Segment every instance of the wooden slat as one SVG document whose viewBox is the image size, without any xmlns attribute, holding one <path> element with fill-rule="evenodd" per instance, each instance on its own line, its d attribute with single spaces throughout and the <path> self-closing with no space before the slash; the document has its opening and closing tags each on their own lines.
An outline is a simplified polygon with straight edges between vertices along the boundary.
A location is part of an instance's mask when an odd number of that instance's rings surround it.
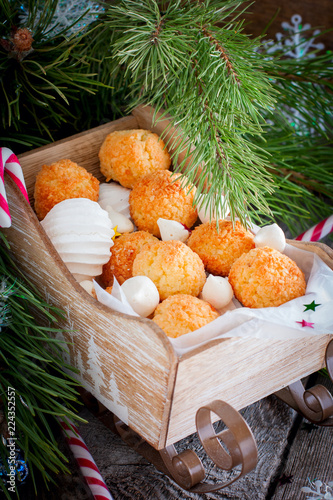
<svg viewBox="0 0 333 500">
<path fill-rule="evenodd" d="M 325 350 L 333 335 L 316 335 L 302 339 L 274 340 L 266 340 L 254 338 L 236 338 L 211 342 L 206 349 L 194 351 L 183 358 L 179 364 L 171 411 L 167 445 L 178 441 L 190 433 L 195 432 L 195 414 L 200 407 L 216 399 L 220 399 L 230 404 L 238 410 L 324 367 Z"/>
<path fill-rule="evenodd" d="M 311 424 L 305 420 L 301 420 L 299 424 L 297 431 L 292 443 L 287 450 L 287 456 L 281 464 L 279 476 L 290 477 L 290 481 L 276 489 L 274 496 L 274 500 L 286 500 L 310 497 L 310 494 L 300 493 L 301 488 L 305 486 L 309 486 L 309 481 L 321 480 L 323 484 L 333 481 L 333 429 L 329 427 L 319 427 Z M 327 387 L 329 391 L 333 394 L 333 385 L 327 378 L 321 377 L 317 382 Z M 324 493 L 323 487 L 321 492 Z M 314 499 L 319 497 L 313 496 Z"/>
<path fill-rule="evenodd" d="M 333 249 L 329 247 L 325 244 L 318 242 L 306 242 L 294 240 L 287 240 L 287 243 L 300 249 L 304 250 L 309 251 L 316 254 L 333 270 Z"/>
</svg>

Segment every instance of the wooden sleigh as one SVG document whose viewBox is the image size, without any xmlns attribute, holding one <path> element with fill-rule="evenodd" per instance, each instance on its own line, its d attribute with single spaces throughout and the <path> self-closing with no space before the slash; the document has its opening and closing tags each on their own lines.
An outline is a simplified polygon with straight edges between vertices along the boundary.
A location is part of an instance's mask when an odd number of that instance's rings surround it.
<svg viewBox="0 0 333 500">
<path fill-rule="evenodd" d="M 158 468 L 172 476 L 181 487 L 202 493 L 216 490 L 229 484 L 254 468 L 257 460 L 257 447 L 251 431 L 239 412 L 243 408 L 269 395 L 274 393 L 317 425 L 333 425 L 333 398 L 322 385 L 305 390 L 300 380 L 326 366 L 333 380 L 333 335 L 321 335 L 287 340 L 244 338 L 215 339 L 181 356 L 177 354 L 165 333 L 152 321 L 115 312 L 95 300 L 77 283 L 62 261 L 40 224 L 33 210 L 11 179 L 5 176 L 7 193 L 13 226 L 4 230 L 15 259 L 24 273 L 47 301 L 65 311 L 67 317 L 59 322 L 65 328 L 64 339 L 68 344 L 67 361 L 80 371 L 77 377 L 84 389 L 82 395 L 87 405 L 131 446 L 151 460 Z M 69 157 L 104 182 L 99 170 L 98 151 L 106 135 L 115 130 L 138 128 L 150 129 L 160 134 L 168 124 L 167 120 L 160 121 L 155 127 L 152 122 L 153 110 L 148 107 L 139 107 L 129 116 L 21 155 L 19 159 L 24 173 L 28 193 L 32 204 L 35 178 L 42 164 Z M 211 484 L 205 481 L 205 471 L 200 460 L 192 449 L 177 453 L 175 443 L 197 431 L 205 451 L 218 467 L 229 471 L 235 468 L 239 471 L 232 480 L 223 484 Z M 333 270 L 333 251 L 325 245 L 291 241 L 287 242 L 318 254 Z M 213 423 L 220 419 L 227 427 L 217 435 Z"/>
</svg>

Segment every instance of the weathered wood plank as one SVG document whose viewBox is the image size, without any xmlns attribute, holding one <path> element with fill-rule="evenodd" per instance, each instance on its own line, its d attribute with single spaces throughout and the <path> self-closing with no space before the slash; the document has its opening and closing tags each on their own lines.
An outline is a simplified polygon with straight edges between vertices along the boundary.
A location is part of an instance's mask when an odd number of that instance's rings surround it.
<svg viewBox="0 0 333 500">
<path fill-rule="evenodd" d="M 229 488 L 206 495 L 199 495 L 182 490 L 174 482 L 128 446 L 116 435 L 108 429 L 85 408 L 80 412 L 80 416 L 87 419 L 88 423 L 79 425 L 79 430 L 89 449 L 107 485 L 115 500 L 186 500 L 190 499 L 199 500 L 305 500 L 306 496 L 300 492 L 301 487 L 306 485 L 308 477 L 312 479 L 318 478 L 325 482 L 332 480 L 332 429 L 317 427 L 313 429 L 285 404 L 272 395 L 244 409 L 241 413 L 251 427 L 257 442 L 259 459 L 256 469 Z M 38 498 L 42 500 L 92 500 L 92 496 L 83 479 L 70 451 L 65 446 L 63 437 L 59 437 L 59 448 L 69 457 L 69 467 L 73 476 L 62 474 L 55 477 L 57 485 L 46 493 L 40 485 Z M 176 444 L 178 451 L 193 449 L 202 459 L 211 481 L 219 481 L 226 475 L 211 464 L 206 457 L 196 436 L 192 435 Z M 31 500 L 35 498 L 32 489 L 24 498 Z M 291 483 L 283 484 L 292 474 Z"/>
<path fill-rule="evenodd" d="M 170 478 L 159 472 L 156 468 L 127 446 L 116 436 L 86 410 L 82 411 L 80 415 L 90 421 L 88 424 L 80 424 L 79 430 L 94 457 L 102 475 L 115 500 L 135 500 L 176 499 L 200 499 L 265 500 L 270 482 L 279 466 L 281 457 L 287 444 L 287 439 L 290 428 L 294 422 L 295 412 L 274 397 L 269 397 L 257 402 L 241 412 L 243 416 L 252 429 L 257 442 L 259 457 L 258 464 L 255 470 L 235 483 L 229 488 L 205 495 L 200 495 L 183 490 Z M 212 482 L 224 480 L 229 475 L 214 466 L 203 450 L 195 433 L 176 444 L 177 450 L 193 449 L 201 459 L 206 469 L 209 473 L 207 480 Z"/>
<path fill-rule="evenodd" d="M 313 425 L 303 419 L 299 421 L 299 425 L 295 436 L 287 451 L 286 456 L 281 464 L 280 475 L 286 477 L 292 476 L 287 484 L 283 485 L 276 489 L 273 496 L 274 500 L 287 500 L 294 499 L 305 500 L 307 494 L 299 492 L 303 486 L 309 486 L 309 480 L 313 481 L 318 479 L 327 484 L 329 481 L 333 481 L 333 427 L 320 427 Z M 326 386 L 333 395 L 333 384 L 326 378 L 321 377 L 315 382 Z"/>
</svg>

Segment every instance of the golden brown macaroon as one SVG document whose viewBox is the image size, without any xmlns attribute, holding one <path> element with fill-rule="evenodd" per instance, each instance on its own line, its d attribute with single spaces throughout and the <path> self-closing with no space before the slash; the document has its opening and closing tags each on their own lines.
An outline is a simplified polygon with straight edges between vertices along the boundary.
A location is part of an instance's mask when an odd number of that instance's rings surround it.
<svg viewBox="0 0 333 500">
<path fill-rule="evenodd" d="M 170 168 L 171 162 L 170 156 L 162 139 L 156 134 L 148 130 L 138 129 L 133 130 L 126 130 L 111 132 L 105 139 L 99 151 L 100 167 L 102 174 L 106 177 L 106 181 L 113 180 L 117 181 L 123 186 L 127 188 L 133 188 L 136 183 L 143 177 L 153 172 Z"/>
<path fill-rule="evenodd" d="M 97 202 L 99 194 L 99 181 L 90 173 L 84 168 L 80 166 L 68 159 L 63 159 L 49 165 L 43 165 L 36 178 L 34 193 L 35 204 L 34 205 L 38 219 L 42 220 L 53 207 L 60 202 L 66 199 L 77 198 L 86 198 Z"/>
<path fill-rule="evenodd" d="M 306 281 L 303 273 L 292 259 L 276 250 L 269 247 L 262 247 L 253 249 L 247 253 L 242 255 L 232 266 L 229 276 L 229 281 L 234 291 L 236 298 L 246 307 L 254 308 L 271 307 L 276 307 L 288 301 L 304 295 L 306 290 Z"/>
<path fill-rule="evenodd" d="M 253 240 L 254 235 L 242 226 L 239 221 L 235 221 L 234 226 L 232 222 L 228 220 L 219 220 L 219 226 L 217 231 L 216 221 L 214 220 L 200 225 L 193 230 L 187 243 L 190 248 L 199 255 L 204 264 L 206 271 L 214 275 L 223 276 L 228 276 L 231 266 L 238 257 L 255 247 Z"/>
<path fill-rule="evenodd" d="M 206 276 L 203 264 L 200 258 L 186 245 L 179 241 L 171 240 L 169 241 L 159 241 L 156 243 L 148 243 L 136 256 L 133 263 L 133 276 L 143 275 L 149 277 L 155 284 L 160 294 L 161 300 L 165 300 L 168 296 L 181 293 L 197 296 L 201 291 L 206 280 Z"/>
<path fill-rule="evenodd" d="M 176 338 L 182 335 L 198 329 L 204 326 L 210 322 L 216 319 L 219 315 L 215 308 L 205 301 L 193 296 L 185 294 L 178 294 L 169 297 L 160 303 L 154 311 L 153 321 L 160 326 L 169 337 Z"/>
<path fill-rule="evenodd" d="M 160 238 L 160 233 L 157 221 L 160 218 L 177 221 L 183 224 L 189 228 L 194 224 L 197 219 L 197 211 L 193 206 L 193 201 L 196 189 L 193 185 L 190 191 L 190 187 L 182 188 L 182 182 L 179 174 L 172 175 L 171 171 L 160 171 L 145 177 L 135 185 L 129 196 L 130 213 L 134 222 L 139 229 L 147 231 Z"/>
<path fill-rule="evenodd" d="M 113 277 L 114 275 L 121 286 L 127 279 L 132 278 L 132 272 L 133 262 L 136 256 L 143 246 L 149 242 L 158 242 L 157 238 L 145 231 L 138 231 L 136 232 L 123 234 L 117 238 L 115 240 L 114 244 L 111 249 L 111 256 L 108 263 L 103 266 L 103 271 L 101 277 L 101 279 L 105 286 L 110 286 L 113 282 Z"/>
</svg>

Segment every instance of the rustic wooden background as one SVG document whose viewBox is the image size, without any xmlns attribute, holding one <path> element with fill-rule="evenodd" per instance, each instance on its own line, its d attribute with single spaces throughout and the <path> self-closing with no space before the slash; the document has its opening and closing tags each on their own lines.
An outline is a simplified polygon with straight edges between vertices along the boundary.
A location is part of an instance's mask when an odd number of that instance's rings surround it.
<svg viewBox="0 0 333 500">
<path fill-rule="evenodd" d="M 259 458 L 256 469 L 229 487 L 218 492 L 200 495 L 182 490 L 175 482 L 155 469 L 152 465 L 134 451 L 130 449 L 116 436 L 106 429 L 85 410 L 80 414 L 91 420 L 89 424 L 80 425 L 79 429 L 93 456 L 112 495 L 115 500 L 223 500 L 305 500 L 307 495 L 301 492 L 301 488 L 308 485 L 308 479 L 319 479 L 325 483 L 333 480 L 333 428 L 325 428 L 312 425 L 274 396 L 270 396 L 244 409 L 241 413 L 252 429 L 258 446 Z M 209 473 L 208 480 L 219 481 L 226 477 L 225 473 L 215 467 L 205 455 L 195 433 L 177 444 L 179 451 L 189 448 L 195 450 L 202 460 L 205 468 Z M 333 390 L 333 385 L 326 379 L 321 378 L 317 381 Z M 81 500 L 90 499 L 88 490 Z M 75 500 L 70 497 L 65 497 L 60 500 Z M 82 482 L 78 479 L 77 485 L 82 486 Z"/>
<path fill-rule="evenodd" d="M 326 484 L 333 479 L 333 428 L 316 426 L 311 424 L 273 395 L 263 399 L 244 409 L 241 413 L 251 428 L 257 442 L 259 459 L 255 469 L 230 487 L 215 493 L 200 495 L 183 490 L 170 478 L 157 470 L 154 466 L 123 442 L 120 438 L 107 428 L 84 407 L 80 410 L 79 415 L 88 421 L 78 426 L 80 433 L 88 447 L 112 495 L 114 500 L 281 500 L 306 500 L 306 498 L 317 498 L 301 492 L 301 488 L 309 485 L 309 481 L 320 480 Z M 71 475 L 60 474 L 54 477 L 55 484 L 47 491 L 39 484 L 39 495 L 35 496 L 31 479 L 22 491 L 22 500 L 94 500 L 91 492 L 80 472 L 77 464 L 62 435 L 58 436 L 59 447 L 68 458 Z M 202 461 L 211 481 L 221 481 L 227 474 L 213 466 L 203 451 L 195 433 L 175 445 L 179 452 L 185 449 L 194 449 Z M 324 384 L 333 394 L 333 384 L 326 378 L 316 375 L 310 382 L 310 386 L 319 383 Z"/>
</svg>

